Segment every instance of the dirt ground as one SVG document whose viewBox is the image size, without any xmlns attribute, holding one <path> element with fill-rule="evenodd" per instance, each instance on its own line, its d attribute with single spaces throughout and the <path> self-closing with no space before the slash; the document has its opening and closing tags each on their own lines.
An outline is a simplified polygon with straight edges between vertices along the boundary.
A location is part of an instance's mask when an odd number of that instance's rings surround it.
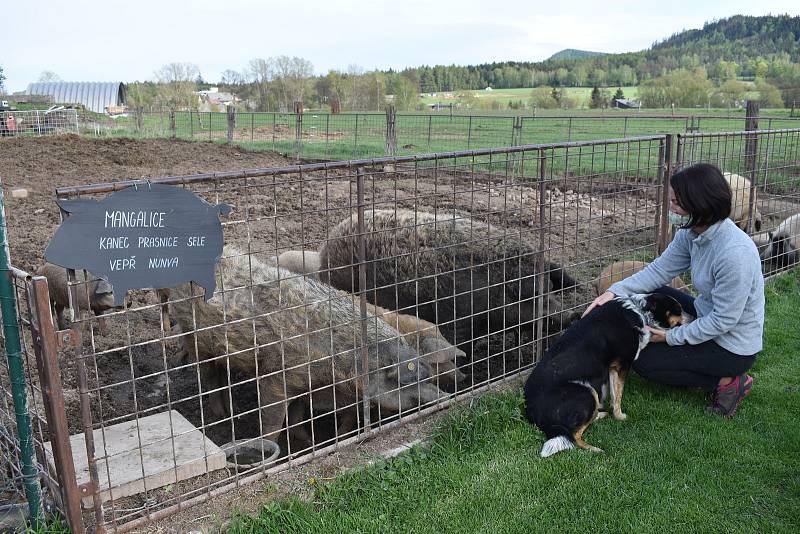
<svg viewBox="0 0 800 534">
<path fill-rule="evenodd" d="M 608 259 L 624 253 L 646 256 L 652 253 L 657 189 L 635 179 L 623 186 L 603 178 L 555 182 L 545 191 L 547 231 L 539 233 L 539 190 L 522 183 L 510 185 L 502 180 L 457 168 L 434 173 L 415 169 L 379 169 L 367 179 L 365 197 L 368 206 L 413 208 L 437 212 L 458 210 L 545 245 L 549 259 L 566 266 L 581 285 L 560 297 L 565 308 L 577 309 L 593 298 L 592 279 Z M 31 273 L 42 263 L 42 253 L 60 221 L 53 191 L 56 187 L 157 177 L 292 165 L 296 162 L 273 153 L 248 151 L 213 143 L 160 140 L 90 139 L 74 136 L 0 140 L 0 155 L 12 264 Z M 88 361 L 90 387 L 101 391 L 91 399 L 94 423 L 112 424 L 169 408 L 176 409 L 218 444 L 258 434 L 257 392 L 251 381 L 233 390 L 237 412 L 244 414 L 233 423 L 208 420 L 207 398 L 200 396 L 196 366 L 174 361 L 178 343 L 163 338 L 159 325 L 159 310 L 152 292 L 131 292 L 132 309 L 111 317 L 104 333 L 93 318 L 84 339 L 84 352 L 90 354 Z M 357 198 L 353 177 L 337 171 L 261 178 L 199 186 L 194 191 L 211 202 L 225 202 L 235 206 L 231 217 L 224 223 L 225 241 L 266 256 L 295 248 L 317 249 L 332 225 L 353 213 Z M 157 524 L 158 532 L 181 532 L 201 528 L 215 529 L 229 513 L 232 503 L 253 512 L 261 502 L 277 495 L 308 490 L 307 478 L 325 479 L 382 451 L 425 436 L 430 424 L 419 421 L 306 466 L 290 469 L 265 483 L 258 483 Z M 493 370 L 509 371 L 533 361 L 532 340 L 508 335 L 481 341 L 488 347 L 475 346 L 475 352 L 503 355 L 485 364 L 493 377 Z M 70 433 L 82 433 L 74 352 L 64 351 L 61 362 Z M 163 502 L 196 488 L 188 480 L 172 490 L 172 495 L 152 491 L 150 497 Z M 117 504 L 130 509 L 143 503 L 132 497 Z M 10 191 L 20 188 L 28 190 L 26 198 L 13 198 Z"/>
</svg>

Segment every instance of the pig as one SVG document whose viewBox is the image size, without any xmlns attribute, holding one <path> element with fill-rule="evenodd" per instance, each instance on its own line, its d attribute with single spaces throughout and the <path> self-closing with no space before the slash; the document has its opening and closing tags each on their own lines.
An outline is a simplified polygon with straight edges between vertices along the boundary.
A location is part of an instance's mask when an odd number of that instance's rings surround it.
<svg viewBox="0 0 800 534">
<path fill-rule="evenodd" d="M 723 175 L 728 183 L 732 193 L 732 208 L 730 217 L 742 230 L 747 231 L 750 211 L 751 184 L 750 180 L 740 175 L 730 172 L 724 172 Z M 753 227 L 756 231 L 760 231 L 762 226 L 762 215 L 758 208 L 758 202 L 755 188 L 753 191 Z"/>
<path fill-rule="evenodd" d="M 631 260 L 616 261 L 603 269 L 595 283 L 595 287 L 598 295 L 606 292 L 611 285 L 632 275 L 644 269 L 649 263 L 647 262 Z M 688 292 L 688 287 L 680 277 L 674 277 L 670 284 L 673 288 Z"/>
<path fill-rule="evenodd" d="M 544 283 L 540 286 L 536 259 L 538 251 L 535 247 L 521 239 L 517 232 L 505 230 L 463 215 L 437 214 L 400 209 L 396 210 L 370 210 L 365 212 L 366 282 L 367 298 L 374 304 L 392 310 L 403 310 L 435 324 L 450 343 L 471 354 L 472 340 L 488 334 L 530 323 L 535 319 L 536 296 L 547 295 L 549 300 L 545 305 L 554 314 L 550 325 L 556 330 L 560 325 L 562 306 L 550 294 L 551 290 L 561 290 L 575 285 L 575 281 L 560 267 L 552 263 L 544 264 Z M 329 239 L 320 248 L 321 279 L 340 289 L 356 293 L 359 289 L 357 219 L 354 214 L 331 229 Z"/>
<path fill-rule="evenodd" d="M 217 363 L 204 367 L 221 379 L 220 366 L 228 365 L 257 378 L 261 409 L 262 435 L 274 440 L 282 431 L 289 403 L 312 392 L 316 395 L 330 395 L 333 407 L 349 406 L 361 402 L 362 390 L 359 378 L 363 375 L 360 314 L 351 296 L 309 277 L 300 277 L 284 269 L 260 262 L 229 246 L 225 246 L 217 271 L 224 290 L 205 303 L 191 282 L 171 289 L 170 316 L 183 334 L 184 352 L 192 361 Z M 369 315 L 366 324 L 370 370 L 366 393 L 373 403 L 383 409 L 400 412 L 435 401 L 445 394 L 431 380 L 432 370 L 400 333 L 387 323 Z"/>
<path fill-rule="evenodd" d="M 90 310 L 99 317 L 109 310 L 119 310 L 123 307 L 115 305 L 112 287 L 106 280 L 96 278 L 92 273 L 88 273 L 88 278 L 84 270 L 75 270 L 76 282 L 81 284 L 76 287 L 79 307 L 82 310 Z M 58 328 L 63 329 L 68 328 L 63 313 L 64 309 L 69 307 L 69 299 L 66 269 L 50 263 L 46 263 L 36 270 L 36 274 L 47 278 L 51 304 L 53 308 Z M 100 320 L 100 329 L 105 331 L 105 321 Z"/>
<path fill-rule="evenodd" d="M 320 264 L 319 253 L 314 251 L 290 250 L 272 258 L 272 262 L 280 267 L 299 274 L 313 274 L 319 271 Z"/>
<path fill-rule="evenodd" d="M 762 261 L 767 262 L 779 268 L 787 267 L 800 261 L 800 213 L 791 216 L 780 223 L 773 231 L 769 233 L 769 242 L 761 255 Z"/>
</svg>

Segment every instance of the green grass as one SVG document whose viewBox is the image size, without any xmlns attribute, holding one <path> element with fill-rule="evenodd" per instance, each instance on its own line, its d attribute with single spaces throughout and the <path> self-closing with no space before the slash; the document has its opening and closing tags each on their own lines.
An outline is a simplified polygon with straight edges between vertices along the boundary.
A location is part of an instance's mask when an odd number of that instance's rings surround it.
<svg viewBox="0 0 800 534">
<path fill-rule="evenodd" d="M 484 108 L 487 103 L 496 102 L 504 108 L 508 108 L 508 103 L 522 101 L 528 106 L 533 88 L 510 88 L 508 89 L 495 89 L 491 91 L 481 90 L 475 90 L 448 92 L 438 92 L 434 97 L 426 92 L 419 101 L 424 104 L 429 105 L 438 103 L 445 104 L 460 102 L 456 95 L 467 93 L 473 94 Z M 593 87 L 563 87 L 563 94 L 567 97 L 575 100 L 580 108 L 588 108 Z M 638 96 L 638 86 L 623 86 L 622 90 L 626 98 L 635 100 Z M 617 87 L 603 88 L 612 96 L 616 91 Z M 550 110 L 539 110 L 544 113 Z"/>
<path fill-rule="evenodd" d="M 537 456 L 544 436 L 523 420 L 521 390 L 484 396 L 448 414 L 430 440 L 430 444 L 393 459 L 348 473 L 328 484 L 318 485 L 312 502 L 294 499 L 271 502 L 256 516 L 236 515 L 229 533 L 274 532 L 458 532 L 529 533 L 538 532 L 699 532 L 733 532 L 788 533 L 800 530 L 800 363 L 797 358 L 800 346 L 796 309 L 800 306 L 800 269 L 767 284 L 767 313 L 764 350 L 753 369 L 755 388 L 734 419 L 728 420 L 704 415 L 702 394 L 651 385 L 633 376 L 626 391 L 625 409 L 630 418 L 625 423 L 603 420 L 592 426 L 586 440 L 605 449 L 605 455 L 576 450 L 545 460 Z"/>
</svg>

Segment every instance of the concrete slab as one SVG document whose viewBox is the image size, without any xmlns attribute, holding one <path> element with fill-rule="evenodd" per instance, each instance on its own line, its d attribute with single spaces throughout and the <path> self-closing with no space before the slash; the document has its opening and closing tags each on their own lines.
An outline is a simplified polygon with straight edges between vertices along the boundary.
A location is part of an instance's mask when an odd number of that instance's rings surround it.
<svg viewBox="0 0 800 534">
<path fill-rule="evenodd" d="M 93 431 L 101 498 L 103 502 L 137 494 L 226 467 L 225 453 L 176 411 L 172 410 Z M 84 434 L 78 434 L 70 437 L 78 485 L 90 482 Z M 82 499 L 84 507 L 92 508 L 92 500 L 90 496 Z M 47 441 L 48 457 L 52 463 L 52 445 Z"/>
</svg>

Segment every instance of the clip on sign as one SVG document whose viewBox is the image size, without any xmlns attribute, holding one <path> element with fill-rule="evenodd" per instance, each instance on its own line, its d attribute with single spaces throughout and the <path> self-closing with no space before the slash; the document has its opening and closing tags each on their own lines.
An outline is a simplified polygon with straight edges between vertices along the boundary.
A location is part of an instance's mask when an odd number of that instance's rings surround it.
<svg viewBox="0 0 800 534">
<path fill-rule="evenodd" d="M 205 300 L 212 298 L 215 288 L 215 266 L 221 256 L 224 242 L 219 214 L 228 215 L 232 207 L 226 204 L 213 205 L 187 190 L 173 186 L 147 183 L 147 186 L 133 186 L 113 193 L 101 200 L 79 199 L 74 200 L 58 199 L 57 204 L 70 215 L 59 227 L 45 251 L 45 259 L 49 262 L 69 269 L 85 269 L 109 282 L 113 286 L 115 305 L 122 305 L 127 290 L 149 288 L 168 288 L 193 281 L 205 288 Z"/>
</svg>

